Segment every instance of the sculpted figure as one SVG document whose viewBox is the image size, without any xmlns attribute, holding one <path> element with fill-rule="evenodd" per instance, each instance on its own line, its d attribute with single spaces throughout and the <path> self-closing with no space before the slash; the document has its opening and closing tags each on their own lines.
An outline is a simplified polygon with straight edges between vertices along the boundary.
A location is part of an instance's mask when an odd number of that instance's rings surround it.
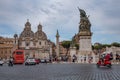
<svg viewBox="0 0 120 80">
<path fill-rule="evenodd" d="M 79 8 L 78 8 L 80 12 L 80 17 L 82 18 L 83 17 L 87 17 L 86 14 L 87 13 L 83 10 Z"/>
<path fill-rule="evenodd" d="M 85 11 L 82 9 L 81 10 L 78 6 L 78 8 L 80 12 L 80 20 L 81 18 L 80 22 L 79 31 L 90 31 L 91 24 L 88 18 L 90 16 L 87 16 Z"/>
<path fill-rule="evenodd" d="M 80 18 L 86 20 L 88 20 L 88 18 L 85 11 L 82 9 L 81 9 L 78 7 L 80 14 Z"/>
</svg>

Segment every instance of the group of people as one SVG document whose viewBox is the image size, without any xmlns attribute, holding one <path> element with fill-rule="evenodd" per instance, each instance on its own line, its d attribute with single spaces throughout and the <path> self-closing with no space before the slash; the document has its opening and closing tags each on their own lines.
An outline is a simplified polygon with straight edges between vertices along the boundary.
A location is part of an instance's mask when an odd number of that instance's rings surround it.
<svg viewBox="0 0 120 80">
<path fill-rule="evenodd" d="M 81 56 L 80 59 L 81 63 L 92 63 L 93 61 L 93 56 Z"/>
</svg>

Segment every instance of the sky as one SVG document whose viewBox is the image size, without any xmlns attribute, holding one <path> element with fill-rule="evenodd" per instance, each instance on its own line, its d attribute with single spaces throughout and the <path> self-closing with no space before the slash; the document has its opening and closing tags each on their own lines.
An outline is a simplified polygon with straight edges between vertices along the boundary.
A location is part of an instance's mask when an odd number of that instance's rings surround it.
<svg viewBox="0 0 120 80">
<path fill-rule="evenodd" d="M 49 39 L 54 42 L 56 42 L 56 37 L 55 37 L 57 30 L 59 31 L 60 39 L 60 41 L 67 40 L 71 40 L 74 35 L 79 32 L 80 13 L 78 9 L 78 7 L 84 10 L 85 10 L 86 14 L 90 16 L 89 19 L 92 25 L 91 28 L 92 33 L 93 31 L 92 40 L 92 44 L 96 43 L 97 42 L 105 44 L 110 44 L 114 42 L 120 42 L 120 0 L 0 0 L 0 36 L 7 37 L 13 37 L 15 33 L 16 34 L 20 35 L 20 34 L 23 30 L 25 26 L 25 24 L 28 18 L 31 25 L 31 27 L 34 32 L 38 31 L 37 30 L 37 27 L 39 23 L 43 26 L 43 30 L 46 34 L 48 39 Z"/>
</svg>

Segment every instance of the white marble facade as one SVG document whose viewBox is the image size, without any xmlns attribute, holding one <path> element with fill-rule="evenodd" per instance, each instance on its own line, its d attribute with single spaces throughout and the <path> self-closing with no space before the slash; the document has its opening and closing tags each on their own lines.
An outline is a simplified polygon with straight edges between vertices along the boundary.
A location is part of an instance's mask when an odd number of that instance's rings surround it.
<svg viewBox="0 0 120 80">
<path fill-rule="evenodd" d="M 92 36 L 80 36 L 79 45 L 80 45 L 78 55 L 78 62 L 81 63 L 95 63 L 95 55 L 92 50 L 91 37 Z"/>
<path fill-rule="evenodd" d="M 92 46 L 91 41 L 91 36 L 80 36 L 79 44 L 80 44 L 79 50 L 82 51 L 92 51 L 92 47 L 91 44 Z"/>
</svg>

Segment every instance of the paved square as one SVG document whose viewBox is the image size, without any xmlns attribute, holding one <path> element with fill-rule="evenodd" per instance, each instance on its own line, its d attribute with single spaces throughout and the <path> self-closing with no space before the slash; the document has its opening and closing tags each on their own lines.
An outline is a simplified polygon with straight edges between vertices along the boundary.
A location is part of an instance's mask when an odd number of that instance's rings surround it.
<svg viewBox="0 0 120 80">
<path fill-rule="evenodd" d="M 67 63 L 65 64 L 41 64 L 33 66 L 17 65 L 12 66 L 14 67 L 8 67 L 6 64 L 2 66 L 0 66 L 0 80 L 120 80 L 120 65 L 113 65 L 111 69 L 105 67 L 97 68 L 95 64 L 71 64 Z"/>
</svg>

